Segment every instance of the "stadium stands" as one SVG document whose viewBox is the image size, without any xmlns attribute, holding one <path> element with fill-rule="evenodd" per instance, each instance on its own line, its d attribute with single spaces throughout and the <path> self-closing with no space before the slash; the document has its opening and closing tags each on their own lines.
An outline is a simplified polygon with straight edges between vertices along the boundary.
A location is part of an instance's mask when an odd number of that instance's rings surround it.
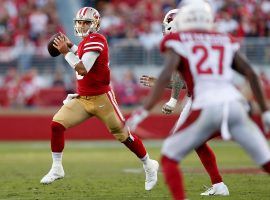
<svg viewBox="0 0 270 200">
<path fill-rule="evenodd" d="M 56 99 L 41 100 L 40 96 L 51 98 L 44 92 L 51 91 L 55 91 L 53 80 L 57 73 L 62 73 L 64 77 L 69 77 L 73 76 L 70 69 L 62 57 L 53 58 L 49 57 L 46 47 L 47 40 L 54 32 L 61 31 L 72 32 L 73 26 L 68 26 L 62 27 L 60 22 L 63 15 L 61 10 L 57 7 L 59 2 L 52 0 L 3 0 L 0 10 L 0 46 L 1 50 L 0 61 L 0 87 L 2 91 L 0 99 L 0 105 L 3 107 L 20 105 L 24 104 L 21 99 L 13 101 L 18 92 L 15 85 L 19 85 L 25 74 L 33 68 L 37 69 L 37 83 L 38 87 L 35 97 L 34 106 L 40 106 L 61 104 L 64 93 L 63 91 L 74 91 L 75 86 L 74 81 L 69 78 L 63 78 L 62 90 L 59 95 L 52 95 Z M 158 0 L 153 5 L 151 0 L 130 0 L 126 1 L 122 0 L 104 0 L 98 1 L 93 0 L 89 1 L 81 1 L 84 6 L 95 6 L 100 12 L 102 16 L 101 32 L 108 37 L 110 44 L 110 50 L 112 73 L 116 80 L 123 75 L 118 73 L 124 69 L 132 69 L 137 80 L 142 73 L 136 73 L 137 68 L 143 69 L 149 74 L 157 75 L 156 71 L 160 71 L 163 61 L 158 49 L 158 43 L 162 36 L 160 23 L 165 12 L 175 7 L 179 1 L 169 0 L 170 1 Z M 269 79 L 269 72 L 267 67 L 270 63 L 270 53 L 269 49 L 270 43 L 269 35 L 270 19 L 270 5 L 269 1 L 263 0 L 258 1 L 252 0 L 228 1 L 227 0 L 211 1 L 217 15 L 217 29 L 221 31 L 229 31 L 234 35 L 242 38 L 242 50 L 256 67 L 256 70 L 265 72 L 264 79 Z M 15 68 L 17 71 L 17 76 L 15 80 L 12 84 L 6 84 L 5 78 L 10 68 Z M 139 99 L 134 100 L 134 104 L 143 101 L 145 93 L 150 89 L 139 87 Z M 120 102 L 123 102 L 123 89 L 117 95 Z M 270 96 L 268 86 L 265 89 L 268 97 Z"/>
</svg>

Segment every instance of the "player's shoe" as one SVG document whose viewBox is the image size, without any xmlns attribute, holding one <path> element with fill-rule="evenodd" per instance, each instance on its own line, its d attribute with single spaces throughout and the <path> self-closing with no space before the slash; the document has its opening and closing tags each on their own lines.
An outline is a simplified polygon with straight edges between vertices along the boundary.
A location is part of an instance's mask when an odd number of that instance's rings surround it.
<svg viewBox="0 0 270 200">
<path fill-rule="evenodd" d="M 61 165 L 53 165 L 49 172 L 41 179 L 40 183 L 45 184 L 49 184 L 58 179 L 59 179 L 63 178 L 65 174 L 64 171 L 63 166 Z"/>
<path fill-rule="evenodd" d="M 147 165 L 143 165 L 143 167 L 145 171 L 146 176 L 145 183 L 145 190 L 151 190 L 156 184 L 158 179 L 157 176 L 159 165 L 157 161 L 155 160 L 151 160 L 149 164 Z"/>
<path fill-rule="evenodd" d="M 204 192 L 199 195 L 206 196 L 210 196 L 214 195 L 227 196 L 229 195 L 229 191 L 227 186 L 222 182 L 220 183 L 215 184 Z"/>
</svg>

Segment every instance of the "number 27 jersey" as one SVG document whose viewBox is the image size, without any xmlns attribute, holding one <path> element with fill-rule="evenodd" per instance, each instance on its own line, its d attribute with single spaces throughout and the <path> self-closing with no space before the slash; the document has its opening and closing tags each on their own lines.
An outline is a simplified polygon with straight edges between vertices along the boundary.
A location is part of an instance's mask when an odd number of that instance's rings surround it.
<svg viewBox="0 0 270 200">
<path fill-rule="evenodd" d="M 242 100 L 244 99 L 240 92 L 235 87 L 233 84 L 233 74 L 232 63 L 235 53 L 240 47 L 239 43 L 227 34 L 223 34 L 212 32 L 179 32 L 166 35 L 161 42 L 161 52 L 165 52 L 169 48 L 174 50 L 181 58 L 181 64 L 179 65 L 177 70 L 180 72 L 186 83 L 190 94 L 192 94 L 193 100 L 192 108 L 198 109 L 212 105 L 219 104 L 236 100 Z"/>
</svg>

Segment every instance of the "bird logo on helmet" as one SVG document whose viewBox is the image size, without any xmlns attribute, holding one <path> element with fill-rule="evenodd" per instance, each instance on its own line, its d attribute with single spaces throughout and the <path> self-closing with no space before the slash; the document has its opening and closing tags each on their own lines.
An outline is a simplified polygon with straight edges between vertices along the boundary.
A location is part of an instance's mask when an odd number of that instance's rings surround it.
<svg viewBox="0 0 270 200">
<path fill-rule="evenodd" d="M 179 5 L 179 11 L 174 20 L 175 26 L 177 31 L 181 31 L 196 30 L 210 31 L 213 30 L 214 24 L 214 17 L 212 9 L 208 1 L 202 0 L 183 0 Z"/>
<path fill-rule="evenodd" d="M 100 16 L 99 12 L 95 9 L 91 7 L 82 7 L 77 13 L 74 19 L 74 29 L 75 35 L 81 37 L 85 37 L 89 35 L 90 33 L 94 33 L 100 30 Z M 78 23 L 81 21 L 85 21 L 89 22 L 89 26 L 87 27 L 83 27 Z"/>
<path fill-rule="evenodd" d="M 174 21 L 173 21 L 176 15 L 179 10 L 180 9 L 173 9 L 168 12 L 167 13 L 164 18 L 163 23 L 162 30 L 164 35 L 165 35 L 171 32 L 175 32 L 176 30 L 175 26 Z"/>
</svg>

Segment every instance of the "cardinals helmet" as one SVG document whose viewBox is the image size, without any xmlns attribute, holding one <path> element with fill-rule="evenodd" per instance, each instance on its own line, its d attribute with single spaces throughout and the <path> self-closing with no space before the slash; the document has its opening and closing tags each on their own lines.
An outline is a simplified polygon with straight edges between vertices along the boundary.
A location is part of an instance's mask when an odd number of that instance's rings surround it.
<svg viewBox="0 0 270 200">
<path fill-rule="evenodd" d="M 169 33 L 171 32 L 175 32 L 176 30 L 175 24 L 174 23 L 174 19 L 176 15 L 179 10 L 180 9 L 173 9 L 168 12 L 167 13 L 164 18 L 163 23 L 163 28 L 162 26 L 163 33 L 164 35 Z"/>
<path fill-rule="evenodd" d="M 210 5 L 207 1 L 203 0 L 183 0 L 179 5 L 179 11 L 174 20 L 175 26 L 177 31 L 197 30 L 201 30 L 208 31 L 212 30 L 214 26 L 214 17 L 211 6 Z"/>
<path fill-rule="evenodd" d="M 75 18 L 74 19 L 74 27 L 75 35 L 81 37 L 85 37 L 91 33 L 97 32 L 100 28 L 100 16 L 99 12 L 95 9 L 91 7 L 82 7 L 77 13 Z M 90 22 L 90 24 L 87 28 L 83 27 L 78 23 L 80 21 L 85 21 Z"/>
</svg>

